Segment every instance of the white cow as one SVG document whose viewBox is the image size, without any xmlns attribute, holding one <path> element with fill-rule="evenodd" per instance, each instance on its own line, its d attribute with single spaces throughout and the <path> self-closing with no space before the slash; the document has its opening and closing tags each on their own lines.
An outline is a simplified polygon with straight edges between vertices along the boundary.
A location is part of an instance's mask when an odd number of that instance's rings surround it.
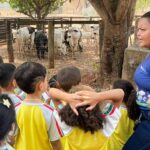
<svg viewBox="0 0 150 150">
<path fill-rule="evenodd" d="M 82 26 L 83 33 L 84 31 L 85 33 L 85 37 L 93 39 L 94 39 L 98 38 L 95 36 L 99 36 L 99 25 L 95 24 L 89 24 L 91 25 L 86 24 Z"/>
<path fill-rule="evenodd" d="M 67 54 L 66 46 L 64 42 L 64 35 L 65 31 L 64 30 L 60 28 L 61 29 L 55 29 L 54 32 L 54 45 L 55 51 L 57 51 L 61 56 L 62 54 L 65 55 Z"/>
<path fill-rule="evenodd" d="M 64 41 L 69 51 L 70 49 L 72 53 L 72 57 L 75 56 L 75 52 L 78 51 L 82 52 L 83 51 L 82 42 L 82 34 L 81 30 L 76 27 L 70 27 L 69 29 L 65 31 L 65 41 Z"/>
<path fill-rule="evenodd" d="M 95 53 L 97 56 L 98 52 L 99 47 L 98 49 L 99 45 L 99 25 L 97 24 L 89 24 L 91 25 L 86 24 L 82 26 L 83 33 L 83 37 L 82 38 L 87 41 L 86 44 L 87 45 L 93 45 L 95 50 Z"/>
<path fill-rule="evenodd" d="M 35 30 L 33 27 L 22 27 L 22 28 L 15 30 L 13 28 L 12 32 L 13 36 L 13 41 L 15 41 L 17 45 L 17 47 L 19 51 L 20 52 L 24 51 L 24 53 L 26 49 L 33 49 L 34 43 L 34 34 L 33 34 Z"/>
<path fill-rule="evenodd" d="M 92 34 L 92 39 L 97 39 L 97 38 L 99 35 L 99 25 L 92 25 L 90 26 Z"/>
<path fill-rule="evenodd" d="M 65 31 L 61 28 L 57 28 L 59 29 L 55 29 L 54 32 L 54 50 L 56 53 L 57 54 L 62 55 L 66 55 L 67 53 L 66 46 L 64 42 L 64 37 Z M 48 30 L 46 30 L 46 33 L 48 39 Z"/>
<path fill-rule="evenodd" d="M 86 40 L 86 45 L 90 45 L 89 46 L 91 45 L 93 35 L 92 32 L 88 32 L 90 31 L 86 32 L 84 30 L 82 33 L 82 39 L 84 43 Z"/>
<path fill-rule="evenodd" d="M 92 42 L 94 46 L 95 44 L 94 50 L 95 48 L 95 54 L 98 55 L 99 49 L 99 25 L 97 24 L 92 25 L 90 26 L 92 34 Z"/>
</svg>

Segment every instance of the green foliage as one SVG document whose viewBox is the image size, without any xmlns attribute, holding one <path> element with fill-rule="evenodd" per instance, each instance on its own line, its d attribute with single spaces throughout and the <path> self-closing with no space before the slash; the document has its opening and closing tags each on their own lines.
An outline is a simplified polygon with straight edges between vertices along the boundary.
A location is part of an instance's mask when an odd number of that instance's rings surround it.
<svg viewBox="0 0 150 150">
<path fill-rule="evenodd" d="M 23 13 L 28 16 L 32 18 L 33 19 L 43 19 L 50 13 L 58 8 L 62 5 L 63 5 L 64 1 L 65 0 L 10 0 L 9 2 L 11 7 L 17 11 L 21 13 Z"/>
<path fill-rule="evenodd" d="M 150 0 L 137 0 L 136 6 L 136 10 L 143 10 L 150 6 Z"/>
<path fill-rule="evenodd" d="M 0 0 L 0 3 L 8 2 L 8 0 Z"/>
</svg>

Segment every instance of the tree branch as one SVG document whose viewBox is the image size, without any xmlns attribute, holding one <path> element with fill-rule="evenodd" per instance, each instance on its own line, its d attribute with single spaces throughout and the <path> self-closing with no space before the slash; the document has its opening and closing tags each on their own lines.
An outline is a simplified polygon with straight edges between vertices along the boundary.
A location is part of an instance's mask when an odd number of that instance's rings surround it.
<svg viewBox="0 0 150 150">
<path fill-rule="evenodd" d="M 110 0 L 102 0 L 103 2 L 103 6 L 105 10 L 106 15 L 107 13 L 107 18 L 109 19 L 111 23 L 115 22 L 114 10 L 115 12 L 114 8 L 116 4 L 114 4 L 114 0 L 112 3 Z"/>
<path fill-rule="evenodd" d="M 47 2 L 42 5 L 41 4 L 41 8 L 42 8 L 48 5 L 52 5 L 52 3 L 53 3 L 57 0 L 47 0 Z"/>
<path fill-rule="evenodd" d="M 137 1 L 135 0 L 119 0 L 118 6 L 116 12 L 115 11 L 116 21 L 119 22 L 120 22 L 125 19 L 126 16 L 130 6 L 133 1 Z"/>
<path fill-rule="evenodd" d="M 127 26 L 128 28 L 132 26 L 132 22 L 134 17 L 135 9 L 135 7 L 137 0 L 133 0 L 130 5 L 129 7 L 132 8 L 131 11 L 128 11 L 127 16 Z"/>
<path fill-rule="evenodd" d="M 104 9 L 102 0 L 89 0 L 89 1 L 91 4 L 95 9 L 99 15 L 100 16 L 103 18 L 105 15 L 106 17 L 105 11 L 105 7 Z"/>
<path fill-rule="evenodd" d="M 32 18 L 34 21 L 35 19 L 32 14 L 28 14 L 30 13 L 23 11 L 25 12 L 23 12 L 19 10 L 16 12 L 23 13 L 28 16 Z"/>
<path fill-rule="evenodd" d="M 45 10 L 45 12 L 43 13 L 41 18 L 43 19 L 44 18 L 48 15 L 50 6 L 48 6 Z"/>
</svg>

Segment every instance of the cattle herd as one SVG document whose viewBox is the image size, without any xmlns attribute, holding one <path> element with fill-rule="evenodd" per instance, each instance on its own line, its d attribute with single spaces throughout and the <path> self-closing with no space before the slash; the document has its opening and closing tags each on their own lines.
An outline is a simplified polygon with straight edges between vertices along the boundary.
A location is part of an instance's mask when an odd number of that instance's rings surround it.
<svg viewBox="0 0 150 150">
<path fill-rule="evenodd" d="M 97 25 L 82 25 L 81 27 L 73 26 L 66 29 L 60 28 L 55 29 L 54 32 L 54 48 L 55 54 L 57 54 L 65 56 L 68 54 L 71 54 L 71 57 L 75 57 L 75 53 L 78 52 L 83 52 L 84 49 L 83 44 L 84 42 L 87 46 L 87 44 L 92 44 L 96 46 L 96 51 L 98 51 L 99 30 L 99 26 Z M 48 51 L 48 31 L 44 31 L 35 29 L 34 27 L 28 26 L 29 27 L 24 27 L 17 29 L 12 29 L 12 39 L 14 44 L 16 44 L 16 48 L 14 49 L 18 50 L 19 53 L 29 51 L 36 50 L 37 56 L 40 59 L 44 58 Z"/>
</svg>

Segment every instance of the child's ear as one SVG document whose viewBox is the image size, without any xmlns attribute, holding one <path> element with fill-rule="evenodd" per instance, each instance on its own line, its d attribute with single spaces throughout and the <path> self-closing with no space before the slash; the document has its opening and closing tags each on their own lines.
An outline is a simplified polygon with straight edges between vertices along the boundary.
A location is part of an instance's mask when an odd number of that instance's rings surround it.
<svg viewBox="0 0 150 150">
<path fill-rule="evenodd" d="M 45 85 L 44 87 L 44 82 L 42 81 L 38 83 L 37 86 L 38 90 L 43 91 L 44 91 Z"/>
<path fill-rule="evenodd" d="M 12 89 L 13 87 L 13 89 L 16 88 L 17 85 L 15 80 L 13 79 L 14 80 L 10 81 L 8 87 Z"/>
<path fill-rule="evenodd" d="M 58 81 L 56 81 L 56 86 L 59 90 L 60 89 L 60 85 Z"/>
<path fill-rule="evenodd" d="M 16 80 L 14 78 L 12 82 L 13 87 L 15 87 L 16 89 L 17 85 Z"/>
<path fill-rule="evenodd" d="M 43 90 L 42 89 L 42 82 L 40 80 L 39 84 L 38 82 L 36 86 L 39 91 Z"/>
</svg>

